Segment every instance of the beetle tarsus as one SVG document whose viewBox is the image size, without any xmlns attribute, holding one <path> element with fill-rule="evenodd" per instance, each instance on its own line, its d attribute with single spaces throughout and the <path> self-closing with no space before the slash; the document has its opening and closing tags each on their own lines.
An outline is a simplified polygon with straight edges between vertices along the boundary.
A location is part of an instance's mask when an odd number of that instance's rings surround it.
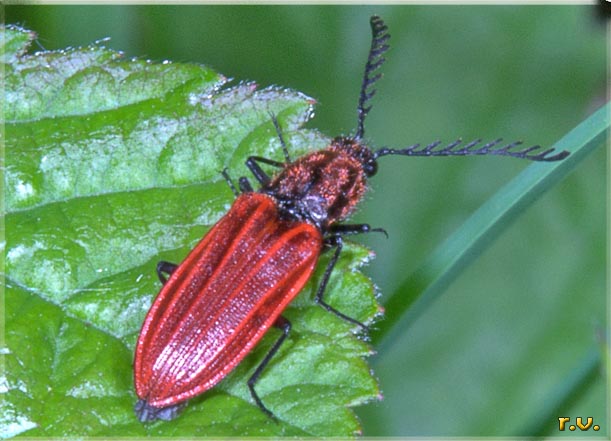
<svg viewBox="0 0 611 441">
<path fill-rule="evenodd" d="M 162 284 L 164 284 L 167 282 L 167 278 L 164 274 L 170 275 L 175 271 L 178 266 L 178 265 L 165 261 L 160 261 L 157 265 L 156 269 L 158 277 Z"/>
<path fill-rule="evenodd" d="M 254 387 L 259 377 L 269 362 L 277 352 L 280 347 L 288 335 L 292 326 L 289 320 L 281 316 L 279 316 L 273 326 L 282 329 L 282 334 L 274 344 L 263 359 L 247 382 L 251 395 L 259 408 L 270 417 L 275 420 L 277 419 L 273 413 L 263 404 Z"/>
</svg>

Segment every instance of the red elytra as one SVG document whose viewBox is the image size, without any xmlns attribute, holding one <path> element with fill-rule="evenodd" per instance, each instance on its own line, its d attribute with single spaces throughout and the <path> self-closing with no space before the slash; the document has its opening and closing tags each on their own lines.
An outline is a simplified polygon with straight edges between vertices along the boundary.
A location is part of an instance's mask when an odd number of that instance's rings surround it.
<svg viewBox="0 0 611 441">
<path fill-rule="evenodd" d="M 307 223 L 281 219 L 276 204 L 270 196 L 251 192 L 239 196 L 231 209 L 210 231 L 169 278 L 146 317 L 137 346 L 135 364 L 137 394 L 153 407 L 164 408 L 193 397 L 212 387 L 230 372 L 253 348 L 307 281 L 314 269 L 324 241 L 319 230 Z"/>
<path fill-rule="evenodd" d="M 238 197 L 231 208 L 179 266 L 160 261 L 157 272 L 164 285 L 147 315 L 137 342 L 134 367 L 134 381 L 139 400 L 134 408 L 140 421 L 174 418 L 187 400 L 212 388 L 240 363 L 273 325 L 284 331 L 247 382 L 253 399 L 267 415 L 272 415 L 256 393 L 255 383 L 288 334 L 291 325 L 281 314 L 309 279 L 323 250 L 335 248 L 315 297 L 316 302 L 329 311 L 350 322 L 365 328 L 364 324 L 339 312 L 323 300 L 326 284 L 342 249 L 344 235 L 384 230 L 370 228 L 368 224 L 346 225 L 339 223 L 348 218 L 365 194 L 367 179 L 377 172 L 377 158 L 390 155 L 415 156 L 448 156 L 501 155 L 539 161 L 558 161 L 569 155 L 566 151 L 551 156 L 552 149 L 536 153 L 541 147 L 535 146 L 516 151 L 512 148 L 520 143 L 511 143 L 501 148 L 495 148 L 500 139 L 474 149 L 479 140 L 463 146 L 457 141 L 438 149 L 439 141 L 420 148 L 419 143 L 403 149 L 385 148 L 373 151 L 363 144 L 364 120 L 371 107 L 366 105 L 376 92 L 371 87 L 382 75 L 372 75 L 385 61 L 382 55 L 388 48 L 387 27 L 378 16 L 371 17 L 372 39 L 359 99 L 357 132 L 354 137 L 336 137 L 328 147 L 291 161 L 277 121 L 272 117 L 287 161 L 283 162 L 252 156 L 245 162 L 262 187 L 255 192 L 246 178 L 239 178 L 239 193 L 223 171 L 225 177 Z M 270 178 L 258 163 L 278 167 L 280 171 Z M 162 273 L 172 274 L 167 282 Z"/>
</svg>

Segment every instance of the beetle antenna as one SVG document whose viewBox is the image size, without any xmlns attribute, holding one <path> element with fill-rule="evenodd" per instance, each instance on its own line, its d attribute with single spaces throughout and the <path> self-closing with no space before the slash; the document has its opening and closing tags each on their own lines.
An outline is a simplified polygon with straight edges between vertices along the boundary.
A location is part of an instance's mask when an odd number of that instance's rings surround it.
<svg viewBox="0 0 611 441">
<path fill-rule="evenodd" d="M 382 55 L 390 48 L 387 42 L 390 36 L 386 31 L 388 29 L 383 20 L 378 16 L 375 15 L 370 18 L 370 23 L 372 31 L 372 40 L 363 78 L 359 99 L 357 110 L 358 115 L 357 130 L 354 140 L 358 140 L 362 139 L 364 132 L 364 121 L 371 107 L 366 105 L 369 100 L 375 95 L 376 90 L 370 87 L 381 78 L 382 74 L 378 73 L 372 76 L 370 75 L 374 72 L 386 61 Z"/>
<path fill-rule="evenodd" d="M 562 160 L 570 154 L 567 150 L 552 155 L 555 149 L 551 148 L 543 151 L 539 151 L 543 148 L 538 145 L 516 150 L 515 147 L 523 143 L 520 141 L 516 141 L 499 148 L 494 148 L 501 143 L 502 139 L 500 138 L 493 141 L 489 142 L 478 148 L 473 148 L 483 140 L 478 139 L 459 147 L 462 143 L 461 138 L 455 141 L 442 148 L 437 148 L 441 143 L 441 141 L 436 141 L 422 148 L 417 144 L 401 149 L 383 148 L 378 150 L 373 154 L 376 159 L 382 156 L 390 155 L 421 156 L 429 157 L 434 156 L 477 156 L 490 155 L 507 156 L 534 161 L 540 161 L 549 162 Z"/>
</svg>

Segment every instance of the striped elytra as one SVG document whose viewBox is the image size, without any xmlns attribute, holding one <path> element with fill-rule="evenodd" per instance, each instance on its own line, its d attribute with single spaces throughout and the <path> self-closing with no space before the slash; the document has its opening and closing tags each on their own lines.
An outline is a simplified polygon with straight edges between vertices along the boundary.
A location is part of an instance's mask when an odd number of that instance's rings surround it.
<svg viewBox="0 0 611 441">
<path fill-rule="evenodd" d="M 214 386 L 245 357 L 308 280 L 315 266 L 324 241 L 319 230 L 307 223 L 281 219 L 272 197 L 253 192 L 240 195 L 229 212 L 219 221 L 167 280 L 146 318 L 136 347 L 135 370 L 137 395 L 153 408 L 164 408 L 186 400 Z"/>
<path fill-rule="evenodd" d="M 378 16 L 371 18 L 372 39 L 357 107 L 358 116 L 355 136 L 335 137 L 327 147 L 291 161 L 277 120 L 271 116 L 283 149 L 284 162 L 258 157 L 249 157 L 246 164 L 261 187 L 255 191 L 246 177 L 240 178 L 237 189 L 224 171 L 223 175 L 237 196 L 231 208 L 179 265 L 160 261 L 157 270 L 163 286 L 146 316 L 136 346 L 134 368 L 134 380 L 138 401 L 135 407 L 137 417 L 142 421 L 173 419 L 188 400 L 212 388 L 239 364 L 271 327 L 281 328 L 282 333 L 249 379 L 248 384 L 254 403 L 269 416 L 273 416 L 256 392 L 256 382 L 289 333 L 292 324 L 281 314 L 310 278 L 323 251 L 329 250 L 332 254 L 313 299 L 328 311 L 361 328 L 366 326 L 331 306 L 324 299 L 326 285 L 342 250 L 343 236 L 385 230 L 364 224 L 342 224 L 352 213 L 366 192 L 368 179 L 377 172 L 379 158 L 390 155 L 411 156 L 459 156 L 490 155 L 507 156 L 537 161 L 558 161 L 569 155 L 566 151 L 554 154 L 552 149 L 539 152 L 539 145 L 516 151 L 517 142 L 498 147 L 501 139 L 479 146 L 480 140 L 466 144 L 456 141 L 440 148 L 440 141 L 422 147 L 418 144 L 399 149 L 386 148 L 372 150 L 363 143 L 364 122 L 371 107 L 368 103 L 375 93 L 373 86 L 382 74 L 375 73 L 383 63 L 389 37 L 386 25 Z M 279 170 L 270 177 L 260 164 Z"/>
</svg>

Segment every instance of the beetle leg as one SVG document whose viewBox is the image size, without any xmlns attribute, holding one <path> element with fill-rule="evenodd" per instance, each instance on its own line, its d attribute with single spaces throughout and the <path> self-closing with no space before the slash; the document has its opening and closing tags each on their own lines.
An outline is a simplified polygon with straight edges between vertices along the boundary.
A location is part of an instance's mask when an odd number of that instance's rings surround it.
<svg viewBox="0 0 611 441">
<path fill-rule="evenodd" d="M 157 265 L 156 271 L 159 278 L 162 284 L 166 284 L 167 278 L 163 273 L 170 275 L 175 271 L 178 266 L 178 265 L 165 261 L 160 261 Z"/>
<path fill-rule="evenodd" d="M 276 117 L 273 113 L 270 112 L 270 115 L 275 128 L 282 147 L 283 153 L 285 157 L 286 162 L 288 163 L 292 162 L 290 158 L 286 144 L 283 137 L 281 128 L 278 121 Z"/>
<path fill-rule="evenodd" d="M 274 114 L 270 112 L 270 115 L 280 141 L 282 149 L 285 159 L 285 163 L 262 157 L 256 156 L 252 156 L 248 157 L 246 164 L 254 176 L 261 185 L 264 186 L 268 185 L 271 179 L 260 166 L 259 163 L 270 165 L 279 168 L 284 168 L 286 164 L 292 162 L 285 142 L 283 137 L 281 128 L 277 119 Z"/>
<path fill-rule="evenodd" d="M 382 228 L 373 228 L 368 224 L 337 224 L 330 227 L 330 233 L 325 240 L 327 246 L 336 248 L 334 253 L 326 269 L 316 294 L 315 301 L 328 311 L 349 322 L 359 326 L 364 329 L 368 329 L 366 325 L 342 313 L 327 303 L 323 299 L 324 293 L 334 267 L 337 262 L 343 246 L 342 236 L 349 235 L 360 234 L 374 232 L 381 232 L 388 238 L 386 230 Z"/>
<path fill-rule="evenodd" d="M 274 344 L 261 362 L 257 367 L 255 371 L 249 379 L 247 383 L 251 393 L 251 395 L 259 408 L 270 417 L 275 419 L 274 414 L 265 406 L 254 388 L 255 384 L 263 371 L 271 359 L 276 353 L 290 332 L 291 324 L 289 320 L 281 316 L 276 319 L 276 321 L 273 326 L 282 329 L 282 334 Z"/>
<path fill-rule="evenodd" d="M 327 245 L 335 247 L 335 251 L 328 264 L 316 294 L 315 301 L 328 311 L 349 322 L 359 326 L 366 330 L 367 326 L 357 320 L 342 313 L 327 303 L 323 299 L 324 293 L 333 269 L 337 262 L 343 246 L 342 236 L 338 234 L 332 236 L 327 239 Z"/>
<path fill-rule="evenodd" d="M 232 191 L 237 198 L 240 194 L 240 193 L 234 184 L 229 175 L 227 171 L 227 168 L 224 168 L 221 172 L 222 175 Z"/>
<path fill-rule="evenodd" d="M 339 236 L 359 234 L 374 232 L 380 232 L 384 234 L 388 239 L 388 234 L 385 229 L 381 228 L 371 228 L 369 224 L 337 224 L 330 227 L 331 236 Z"/>
<path fill-rule="evenodd" d="M 285 164 L 281 162 L 257 156 L 249 156 L 246 162 L 246 166 L 248 167 L 255 178 L 260 184 L 264 186 L 268 184 L 271 179 L 260 166 L 259 163 L 263 163 L 269 165 L 280 168 L 284 168 Z"/>
<path fill-rule="evenodd" d="M 221 172 L 227 183 L 236 197 L 238 197 L 241 193 L 252 192 L 253 189 L 249 181 L 246 177 L 240 177 L 238 181 L 238 186 L 237 188 L 231 179 L 227 171 L 227 168 L 226 168 Z"/>
<path fill-rule="evenodd" d="M 252 185 L 251 185 L 249 180 L 245 177 L 240 177 L 238 183 L 239 181 L 239 188 L 242 193 L 250 192 L 254 192 Z"/>
</svg>

